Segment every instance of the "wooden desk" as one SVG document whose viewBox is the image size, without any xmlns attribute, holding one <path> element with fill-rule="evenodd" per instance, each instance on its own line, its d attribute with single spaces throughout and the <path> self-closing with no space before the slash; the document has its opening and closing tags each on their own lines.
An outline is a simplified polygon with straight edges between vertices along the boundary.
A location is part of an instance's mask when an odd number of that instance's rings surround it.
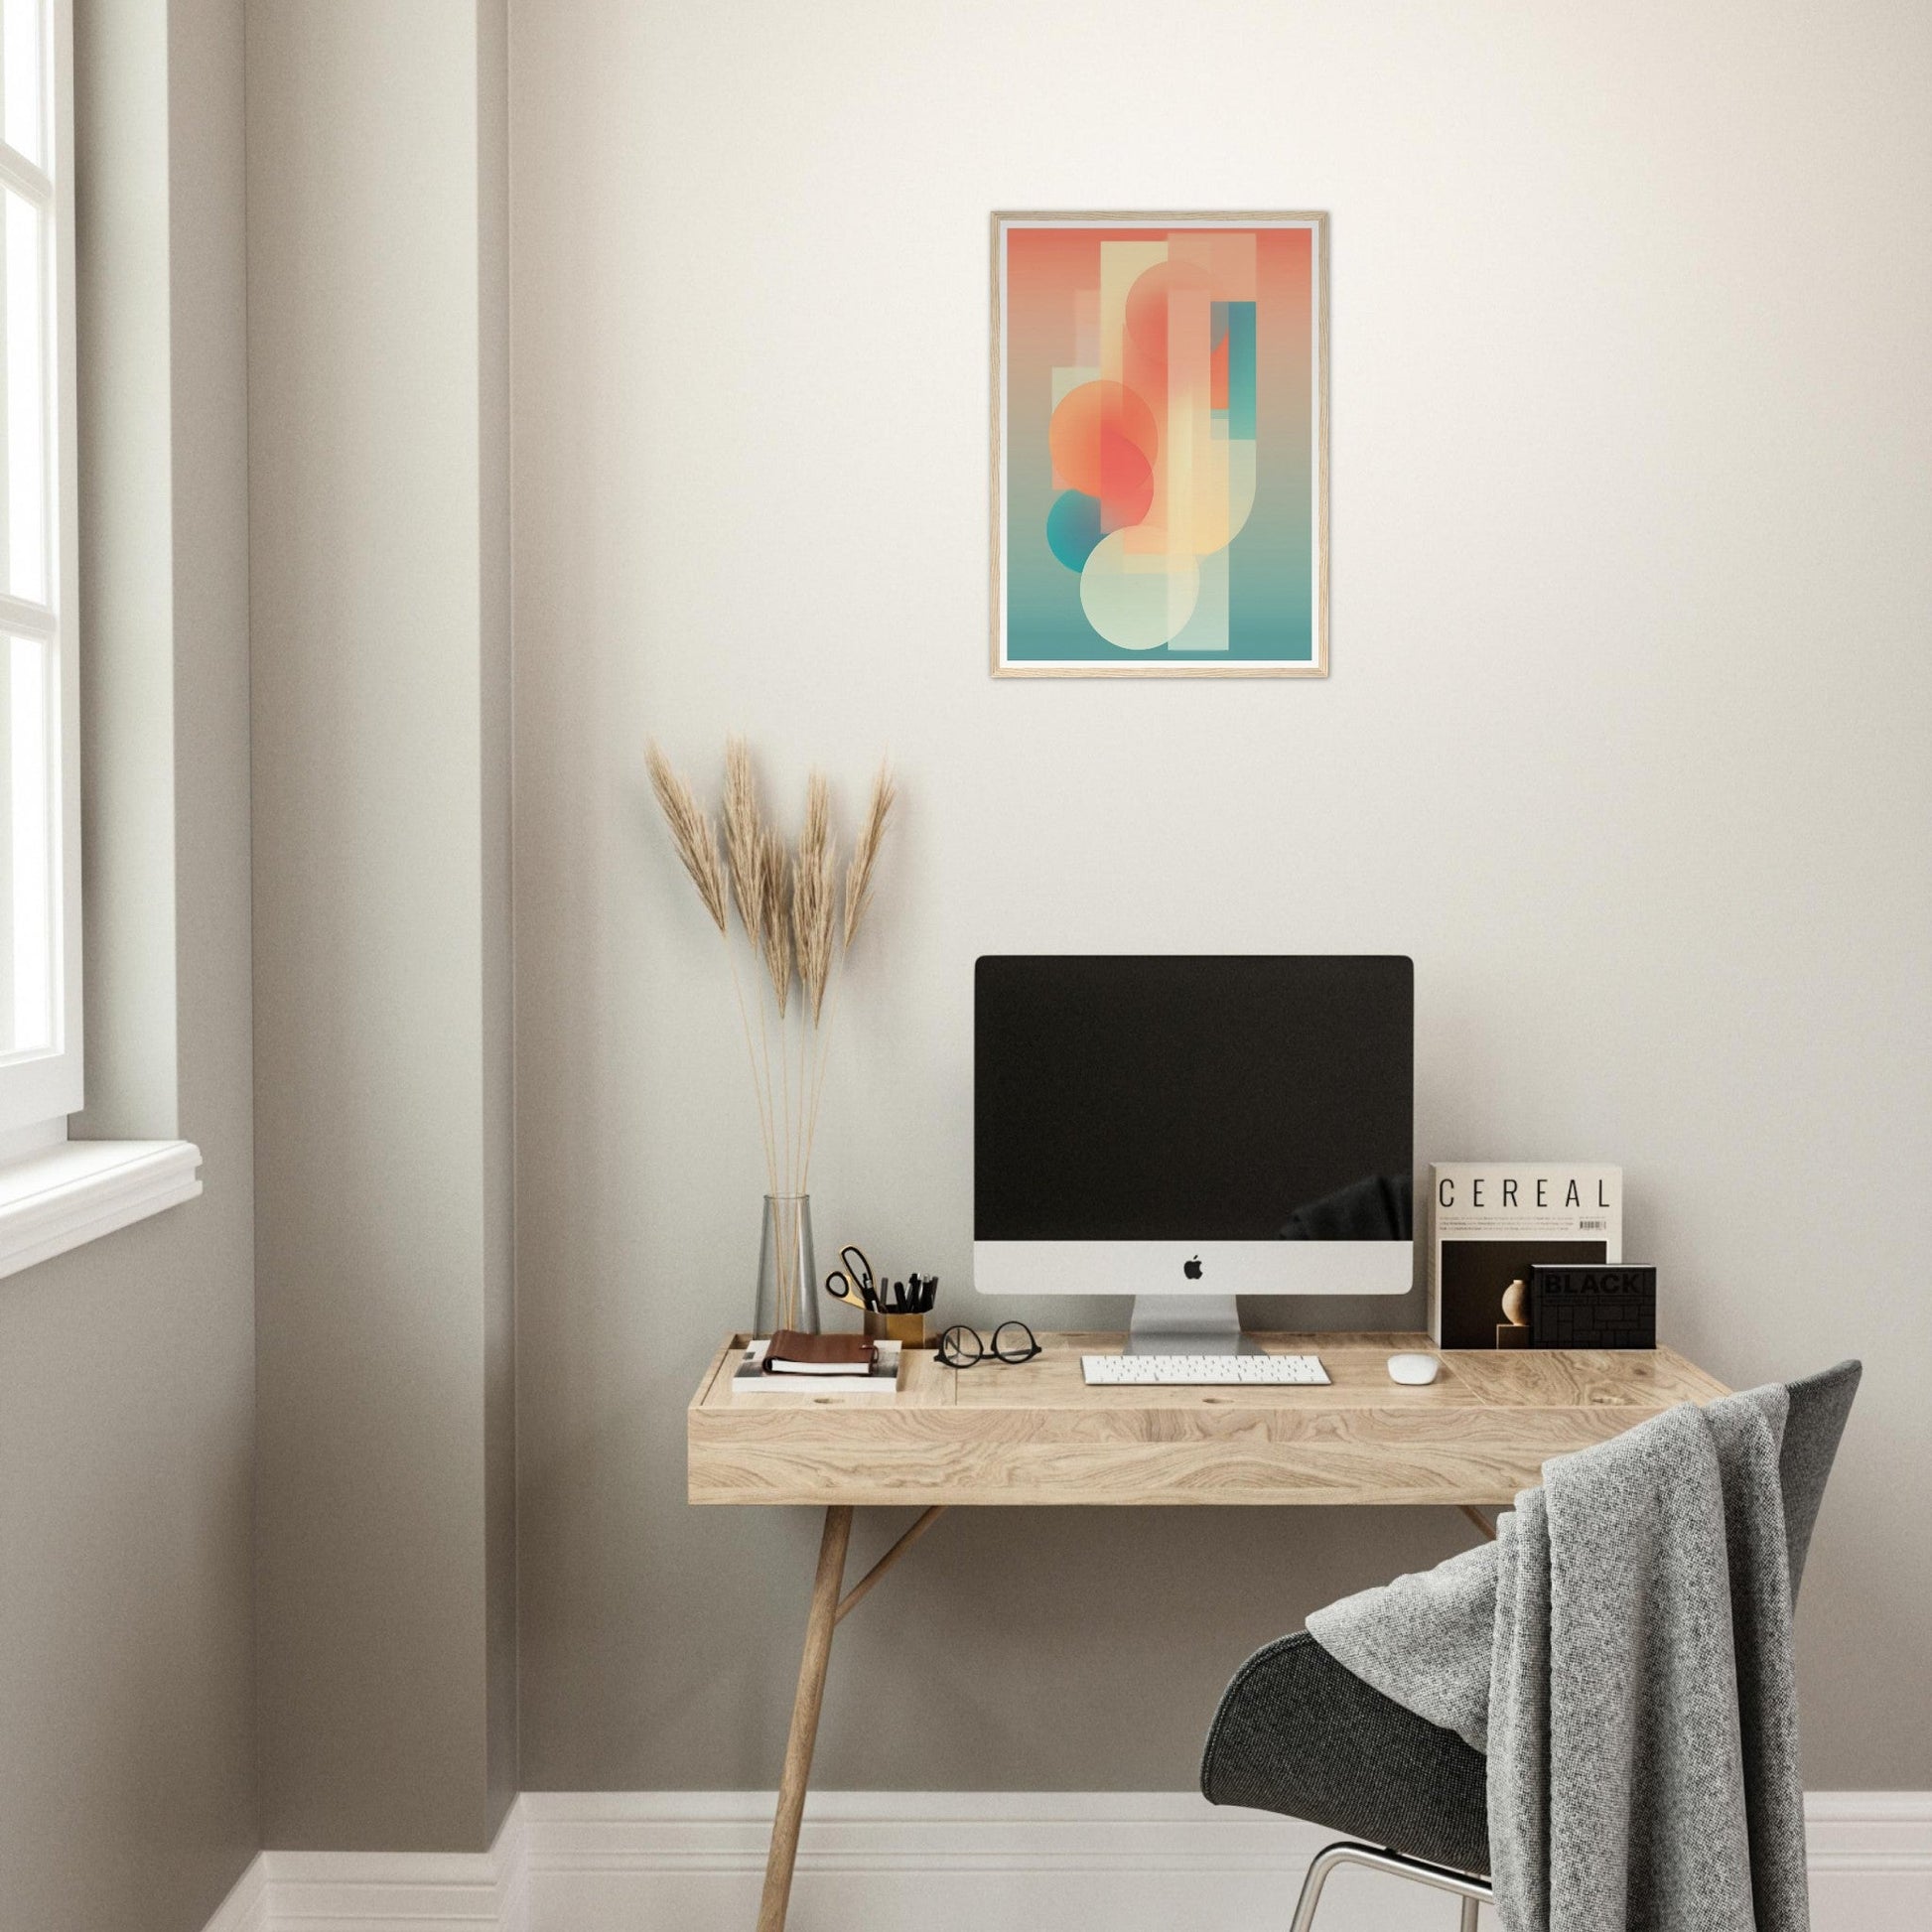
<svg viewBox="0 0 1932 1932">
<path fill-rule="evenodd" d="M 1727 1391 L 1675 1352 L 1489 1351 L 1448 1352 L 1436 1384 L 1399 1387 L 1385 1373 L 1391 1352 L 1435 1352 L 1425 1335 L 1397 1333 L 1273 1334 L 1256 1337 L 1269 1351 L 1316 1353 L 1331 1385 L 1210 1388 L 1085 1386 L 1079 1355 L 1119 1350 L 1120 1334 L 1040 1334 L 1044 1352 L 1031 1363 L 948 1370 L 929 1351 L 908 1351 L 897 1395 L 732 1397 L 729 1378 L 747 1338 L 733 1335 L 712 1360 L 687 1411 L 688 1493 L 691 1503 L 822 1505 L 825 1518 L 758 1932 L 782 1932 L 833 1629 L 949 1506 L 1345 1505 L 1451 1505 L 1493 1536 L 1480 1506 L 1505 1506 L 1539 1481 L 1544 1460 L 1608 1439 L 1686 1400 L 1703 1403 Z M 919 1507 L 922 1513 L 859 1584 L 841 1593 L 854 1507 Z"/>
</svg>

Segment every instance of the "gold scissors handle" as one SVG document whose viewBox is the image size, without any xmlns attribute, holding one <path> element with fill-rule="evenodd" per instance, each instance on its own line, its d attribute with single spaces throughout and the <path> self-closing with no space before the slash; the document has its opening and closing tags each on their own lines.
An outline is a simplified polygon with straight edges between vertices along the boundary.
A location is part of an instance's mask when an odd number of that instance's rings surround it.
<svg viewBox="0 0 1932 1932">
<path fill-rule="evenodd" d="M 826 1293 L 834 1299 L 871 1312 L 877 1306 L 874 1274 L 868 1258 L 855 1245 L 848 1245 L 840 1251 L 841 1268 L 829 1274 L 824 1285 Z"/>
</svg>

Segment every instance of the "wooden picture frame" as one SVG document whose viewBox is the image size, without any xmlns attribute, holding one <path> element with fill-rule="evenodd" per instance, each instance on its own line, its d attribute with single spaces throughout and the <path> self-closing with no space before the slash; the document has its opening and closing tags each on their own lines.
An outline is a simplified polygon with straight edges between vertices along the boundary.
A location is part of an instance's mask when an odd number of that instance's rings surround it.
<svg viewBox="0 0 1932 1932">
<path fill-rule="evenodd" d="M 1329 253 L 1327 212 L 994 212 L 991 221 L 991 673 L 997 677 L 1148 676 L 1325 677 L 1329 667 Z"/>
</svg>

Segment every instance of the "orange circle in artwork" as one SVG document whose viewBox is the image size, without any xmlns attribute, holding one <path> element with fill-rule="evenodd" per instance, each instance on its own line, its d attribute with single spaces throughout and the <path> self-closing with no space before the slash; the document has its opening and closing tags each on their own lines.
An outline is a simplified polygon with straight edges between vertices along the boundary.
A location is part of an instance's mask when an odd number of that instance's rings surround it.
<svg viewBox="0 0 1932 1932">
<path fill-rule="evenodd" d="M 1108 531 L 1138 524 L 1147 516 L 1153 501 L 1153 469 L 1147 457 L 1137 445 L 1112 431 L 1102 430 L 1099 443 L 1101 529 Z"/>
<path fill-rule="evenodd" d="M 1056 476 L 1066 485 L 1099 499 L 1103 507 L 1102 527 L 1109 530 L 1144 518 L 1152 500 L 1153 462 L 1159 445 L 1154 413 L 1140 395 L 1118 382 L 1099 378 L 1069 390 L 1055 409 L 1049 423 L 1049 448 Z"/>
</svg>

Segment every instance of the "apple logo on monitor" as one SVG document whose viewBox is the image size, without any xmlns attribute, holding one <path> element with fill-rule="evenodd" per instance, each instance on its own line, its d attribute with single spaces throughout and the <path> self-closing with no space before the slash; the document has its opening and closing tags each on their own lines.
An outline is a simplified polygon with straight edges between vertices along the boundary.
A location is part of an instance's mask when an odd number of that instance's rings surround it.
<svg viewBox="0 0 1932 1932">
<path fill-rule="evenodd" d="M 1183 1274 L 1187 1280 L 1198 1280 L 1202 1278 L 1203 1271 L 1200 1259 L 1198 1255 L 1183 1263 Z"/>
</svg>

